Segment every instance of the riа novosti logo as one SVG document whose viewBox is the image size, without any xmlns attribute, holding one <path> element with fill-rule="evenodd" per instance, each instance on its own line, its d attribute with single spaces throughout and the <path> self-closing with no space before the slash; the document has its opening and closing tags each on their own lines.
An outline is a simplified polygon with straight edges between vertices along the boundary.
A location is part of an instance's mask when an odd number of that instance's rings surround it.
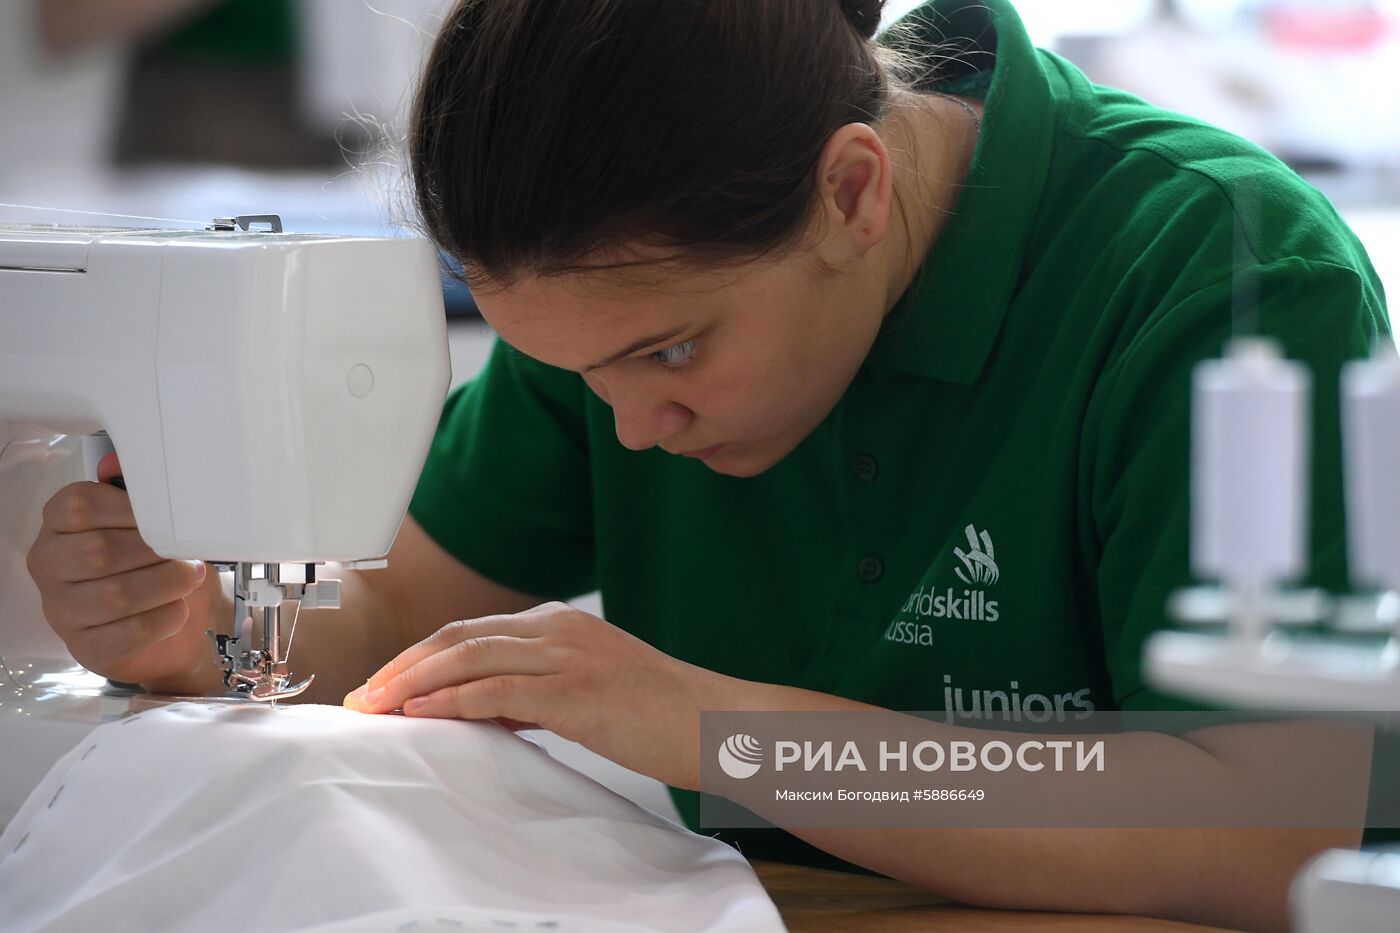
<svg viewBox="0 0 1400 933">
<path fill-rule="evenodd" d="M 763 759 L 762 743 L 749 734 L 735 734 L 726 739 L 719 748 L 718 755 L 719 764 L 726 775 L 734 779 L 745 779 L 751 777 L 760 769 Z"/>
</svg>

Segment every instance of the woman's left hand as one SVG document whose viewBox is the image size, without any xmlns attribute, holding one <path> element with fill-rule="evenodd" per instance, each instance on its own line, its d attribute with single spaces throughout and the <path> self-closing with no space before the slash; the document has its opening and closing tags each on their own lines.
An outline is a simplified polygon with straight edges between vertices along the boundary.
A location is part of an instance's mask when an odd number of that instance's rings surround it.
<svg viewBox="0 0 1400 933">
<path fill-rule="evenodd" d="M 717 692 L 740 682 L 677 660 L 602 619 L 560 603 L 550 603 L 520 613 L 453 622 L 400 654 L 344 699 L 345 707 L 372 714 L 400 709 L 409 717 L 495 719 L 512 728 L 543 728 L 577 742 L 622 765 L 678 787 L 698 787 L 699 711 L 718 708 L 708 700 L 725 696 Z"/>
</svg>

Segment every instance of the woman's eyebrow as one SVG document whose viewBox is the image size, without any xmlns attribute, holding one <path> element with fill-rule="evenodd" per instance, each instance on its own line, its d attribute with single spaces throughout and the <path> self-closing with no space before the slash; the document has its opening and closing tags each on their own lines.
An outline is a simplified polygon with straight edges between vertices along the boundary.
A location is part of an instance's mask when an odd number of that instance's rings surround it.
<svg viewBox="0 0 1400 933">
<path fill-rule="evenodd" d="M 685 325 L 671 330 L 665 333 L 652 336 L 636 341 L 626 348 L 598 363 L 585 367 L 581 372 L 588 372 L 608 365 L 645 348 L 673 338 L 687 330 L 690 325 Z"/>
</svg>

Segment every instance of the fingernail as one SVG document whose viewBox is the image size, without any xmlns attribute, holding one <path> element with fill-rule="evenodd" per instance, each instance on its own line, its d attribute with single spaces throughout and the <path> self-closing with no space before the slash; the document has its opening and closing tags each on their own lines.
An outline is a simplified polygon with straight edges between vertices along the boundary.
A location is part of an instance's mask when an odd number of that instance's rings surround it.
<svg viewBox="0 0 1400 933">
<path fill-rule="evenodd" d="M 385 688 L 381 687 L 368 691 L 365 696 L 365 703 L 370 706 L 375 706 L 385 693 Z"/>
<path fill-rule="evenodd" d="M 196 572 L 197 580 L 202 583 L 207 574 L 207 565 L 202 561 L 197 564 Z"/>
<path fill-rule="evenodd" d="M 425 697 L 418 697 L 408 700 L 403 707 L 405 713 L 415 712 L 420 711 L 426 707 L 429 700 Z"/>
</svg>

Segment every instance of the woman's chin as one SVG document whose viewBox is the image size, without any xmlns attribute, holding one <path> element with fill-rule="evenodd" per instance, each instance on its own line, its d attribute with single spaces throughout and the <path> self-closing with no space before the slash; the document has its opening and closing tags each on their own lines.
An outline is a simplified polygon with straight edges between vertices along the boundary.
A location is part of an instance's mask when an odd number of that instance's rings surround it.
<svg viewBox="0 0 1400 933">
<path fill-rule="evenodd" d="M 786 450 L 777 454 L 769 450 L 735 449 L 733 445 L 726 445 L 714 454 L 704 459 L 705 466 L 717 473 L 738 478 L 750 478 L 761 474 L 771 468 L 786 455 Z"/>
</svg>

